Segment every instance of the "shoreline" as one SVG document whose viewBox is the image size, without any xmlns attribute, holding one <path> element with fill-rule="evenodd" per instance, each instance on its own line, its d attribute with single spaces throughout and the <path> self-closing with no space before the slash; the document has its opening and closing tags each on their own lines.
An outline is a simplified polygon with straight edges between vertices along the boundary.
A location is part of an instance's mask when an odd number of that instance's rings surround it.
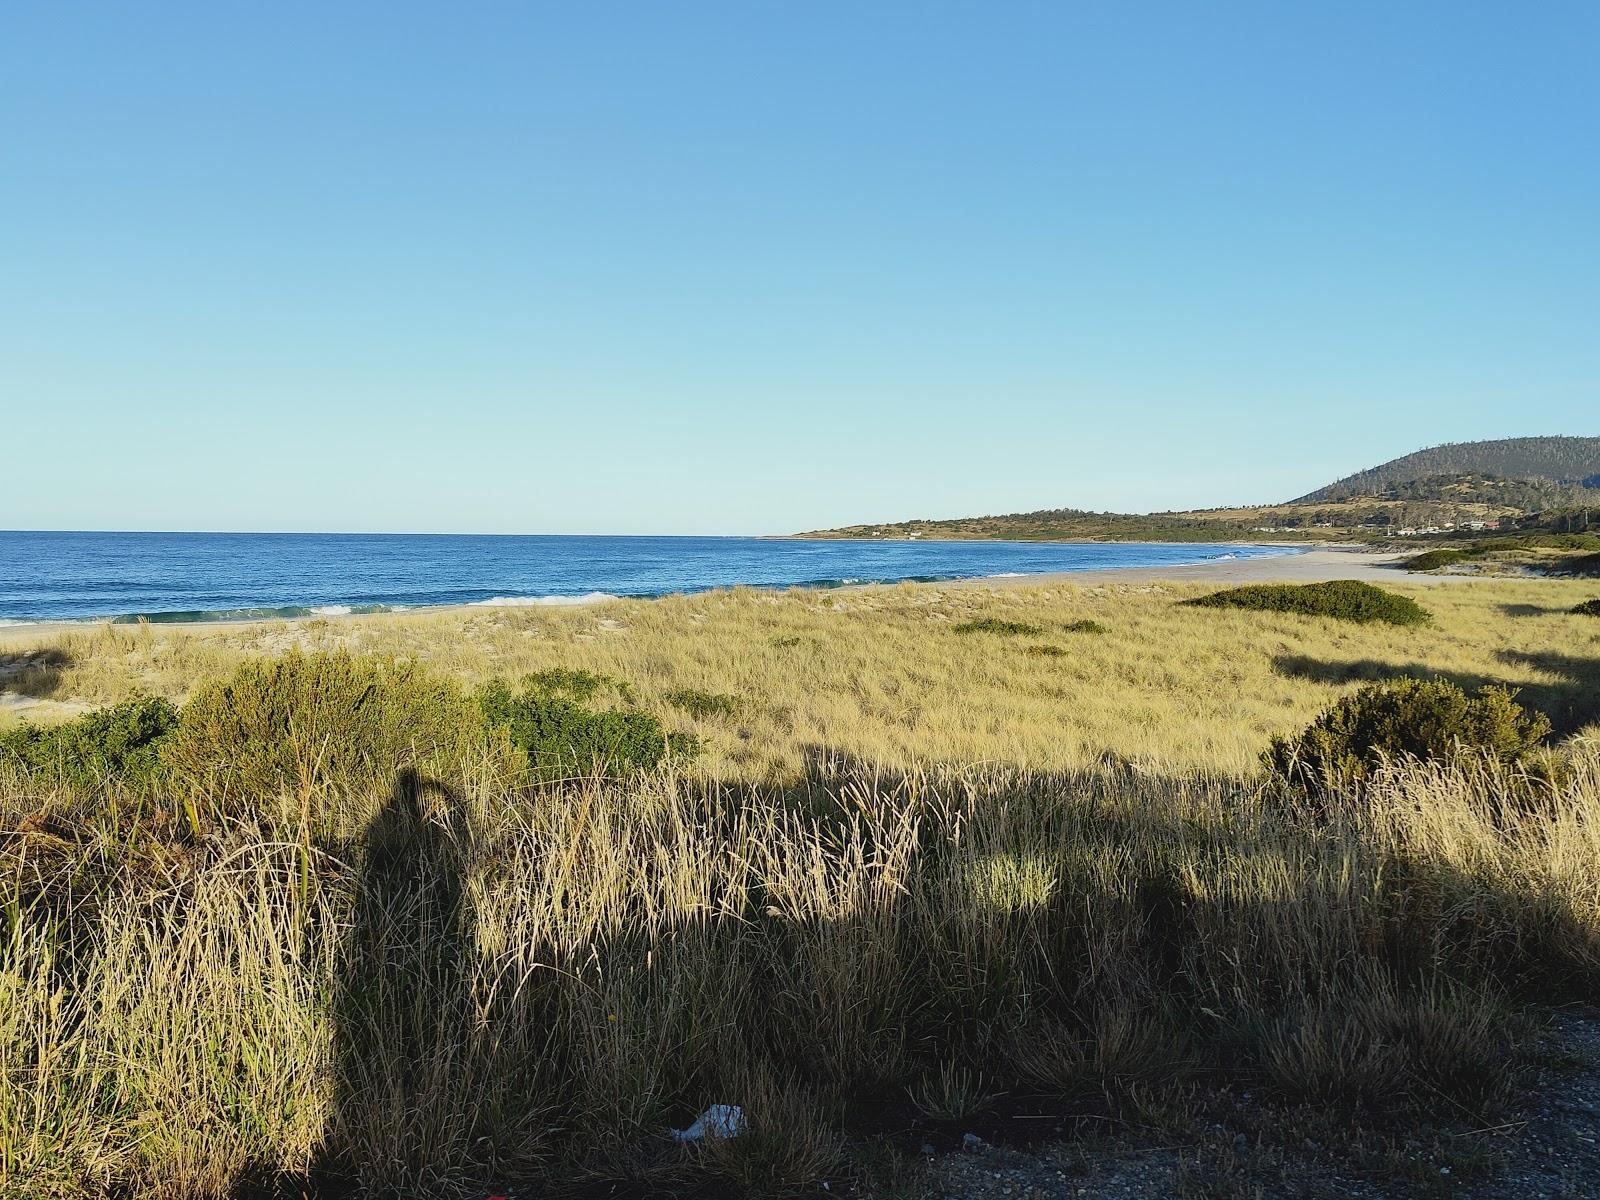
<svg viewBox="0 0 1600 1200">
<path fill-rule="evenodd" d="M 891 586 L 1006 589 L 1064 585 L 1092 586 L 1160 583 L 1214 585 L 1272 582 L 1303 583 L 1345 579 L 1394 583 L 1414 582 L 1426 586 L 1481 581 L 1484 576 L 1416 574 L 1404 571 L 1397 563 L 1411 556 L 1411 551 L 1376 551 L 1361 543 L 1320 543 L 1305 549 L 1305 543 L 1251 543 L 1281 549 L 1281 553 L 1158 566 L 1091 568 L 1069 571 L 852 584 L 831 588 L 801 584 L 777 586 L 732 585 L 776 592 L 795 590 L 857 591 Z M 456 603 L 349 612 L 314 611 L 293 615 L 259 615 L 190 620 L 150 621 L 149 626 L 184 630 L 317 621 L 341 622 L 376 618 L 513 609 L 591 608 L 620 603 L 651 602 L 668 597 L 636 597 L 591 593 L 585 596 L 557 599 L 532 598 L 515 604 Z M 138 626 L 140 622 L 110 617 L 89 617 L 0 624 L 0 645 L 11 640 L 112 625 Z"/>
</svg>

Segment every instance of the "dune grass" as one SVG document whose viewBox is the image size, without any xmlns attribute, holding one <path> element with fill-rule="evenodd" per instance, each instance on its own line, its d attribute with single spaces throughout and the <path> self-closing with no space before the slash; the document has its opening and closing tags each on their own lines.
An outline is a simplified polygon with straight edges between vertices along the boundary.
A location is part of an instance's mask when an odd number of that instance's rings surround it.
<svg viewBox="0 0 1600 1200">
<path fill-rule="evenodd" d="M 1392 587 L 1426 603 L 1435 620 L 1420 630 L 1246 610 L 1189 608 L 1179 603 L 1214 589 L 1166 586 L 952 587 L 909 585 L 851 591 L 770 593 L 746 590 L 564 610 L 474 609 L 236 626 L 102 626 L 70 631 L 0 630 L 0 655 L 48 648 L 57 655 L 56 680 L 41 713 L 109 703 L 139 691 L 181 701 L 204 680 L 230 675 L 241 660 L 295 648 L 396 656 L 468 685 L 498 676 L 516 684 L 532 672 L 579 681 L 597 708 L 636 702 L 703 744 L 694 769 L 716 778 L 777 781 L 793 778 L 816 753 L 833 752 L 904 768 L 930 762 L 994 762 L 1040 769 L 1083 768 L 1108 757 L 1157 769 L 1249 773 L 1270 736 L 1297 732 L 1344 688 L 1393 674 L 1440 675 L 1474 688 L 1489 682 L 1517 688 L 1569 733 L 1599 708 L 1594 624 L 1568 611 L 1594 593 L 1579 582 L 1539 581 Z M 957 625 L 986 619 L 1062 631 L 1061 655 L 1033 650 L 1039 638 L 954 633 Z M 736 698 L 738 710 L 695 713 L 668 698 L 692 692 Z M 1094 637 L 1063 633 L 1087 620 L 1103 627 Z"/>
<path fill-rule="evenodd" d="M 851 1173 L 839 1132 L 863 1103 L 895 1098 L 924 1120 L 1020 1091 L 1134 1121 L 1158 1096 L 1221 1080 L 1365 1121 L 1491 1113 L 1515 1084 L 1526 1004 L 1590 992 L 1600 978 L 1600 745 L 1579 731 L 1595 716 L 1600 633 L 1572 613 L 1579 585 L 1473 583 L 1427 593 L 1434 621 L 1421 630 L 1180 604 L 1192 588 L 895 588 L 829 594 L 737 592 L 565 612 L 448 612 L 204 629 L 114 628 L 14 633 L 4 652 L 56 651 L 52 702 L 111 702 L 140 691 L 203 701 L 210 749 L 188 746 L 190 768 L 271 762 L 270 773 L 229 772 L 227 792 L 44 778 L 13 763 L 0 769 L 0 1195 L 212 1197 L 336 1182 L 361 1192 L 455 1196 L 597 1175 L 781 1197 Z M 1260 751 L 1363 682 L 1398 672 L 1512 684 L 1553 718 L 1568 765 L 1531 804 L 1492 763 L 1381 768 L 1342 803 L 1313 812 L 1279 800 L 1254 777 Z M 494 741 L 430 723 L 485 679 L 531 677 L 530 694 L 639 705 L 696 737 L 701 751 L 622 778 L 553 783 L 513 769 Z M 329 674 L 351 700 L 331 713 L 346 757 L 297 717 L 293 739 L 227 722 L 219 691 L 242 663 L 296 649 L 382 655 L 396 687 L 370 739 L 358 723 L 367 693 L 331 663 L 289 673 L 294 688 Z M 752 1134 L 698 1154 L 674 1149 L 663 1136 L 711 1102 L 745 1104 Z M 991 619 L 1052 629 L 1096 619 L 1106 630 L 1044 657 L 1024 638 L 956 634 L 957 624 Z"/>
</svg>

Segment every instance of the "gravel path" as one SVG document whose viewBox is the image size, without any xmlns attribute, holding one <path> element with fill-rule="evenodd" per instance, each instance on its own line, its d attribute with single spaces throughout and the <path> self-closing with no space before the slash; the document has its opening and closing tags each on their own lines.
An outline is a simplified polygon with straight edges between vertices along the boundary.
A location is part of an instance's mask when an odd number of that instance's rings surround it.
<svg viewBox="0 0 1600 1200">
<path fill-rule="evenodd" d="M 1197 1129 L 1180 1138 L 1065 1143 L 1022 1151 L 982 1144 L 962 1152 L 929 1157 L 923 1186 L 902 1191 L 939 1200 L 1417 1200 L 1600 1200 L 1600 1009 L 1568 1009 L 1552 1015 L 1528 1092 L 1500 1123 L 1488 1129 L 1435 1128 L 1402 1135 L 1352 1134 L 1334 1149 L 1303 1133 L 1307 1126 L 1293 1113 L 1263 1119 L 1248 1097 L 1213 1096 L 1203 1106 Z"/>
</svg>

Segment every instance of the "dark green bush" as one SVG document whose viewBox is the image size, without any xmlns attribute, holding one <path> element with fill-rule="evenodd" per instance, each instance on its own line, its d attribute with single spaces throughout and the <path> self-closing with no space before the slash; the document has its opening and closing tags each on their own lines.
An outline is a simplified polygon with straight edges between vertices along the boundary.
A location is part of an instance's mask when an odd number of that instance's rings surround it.
<svg viewBox="0 0 1600 1200">
<path fill-rule="evenodd" d="M 325 787 L 356 795 L 390 788 L 399 771 L 410 766 L 437 778 L 454 778 L 465 759 L 482 746 L 482 727 L 473 704 L 455 685 L 431 677 L 416 666 L 336 654 L 295 653 L 247 662 L 229 680 L 204 684 L 184 707 L 175 732 L 161 753 L 179 795 L 206 798 L 227 808 L 236 802 L 257 803 L 287 792 L 305 793 Z"/>
<path fill-rule="evenodd" d="M 618 710 L 592 711 L 565 697 L 531 689 L 518 694 L 497 679 L 481 688 L 476 698 L 483 719 L 491 730 L 503 731 L 514 747 L 526 754 L 530 770 L 539 778 L 548 781 L 598 774 L 613 778 L 658 765 L 670 750 L 686 750 L 693 744 L 689 739 L 670 739 L 657 719 L 646 712 Z"/>
<path fill-rule="evenodd" d="M 992 633 L 1006 635 L 1036 635 L 1042 632 L 1039 626 L 1026 623 L 1001 620 L 993 618 L 985 618 L 961 623 L 952 627 L 955 633 Z"/>
<path fill-rule="evenodd" d="M 1275 738 L 1261 760 L 1271 778 L 1317 797 L 1342 787 L 1362 785 L 1383 762 L 1407 759 L 1433 763 L 1475 757 L 1511 767 L 1524 762 L 1552 729 L 1545 715 L 1524 710 L 1507 689 L 1487 686 L 1470 695 L 1449 681 L 1404 679 L 1369 685 L 1335 703 L 1297 736 Z"/>
<path fill-rule="evenodd" d="M 1575 615 L 1583 615 L 1600 617 L 1600 599 L 1592 599 L 1579 604 L 1571 611 Z"/>
<path fill-rule="evenodd" d="M 1474 555 L 1465 550 L 1449 548 L 1441 548 L 1427 551 L 1410 558 L 1401 564 L 1405 569 L 1413 571 L 1431 571 L 1472 559 Z"/>
<path fill-rule="evenodd" d="M 1431 619 L 1429 614 L 1411 599 L 1391 593 L 1361 581 L 1340 580 L 1300 585 L 1276 584 L 1248 585 L 1185 601 L 1188 606 L 1255 610 L 1330 617 L 1362 623 L 1382 622 L 1405 626 L 1424 624 Z"/>
<path fill-rule="evenodd" d="M 1063 627 L 1067 632 L 1097 634 L 1107 633 L 1107 627 L 1096 620 L 1084 618 L 1072 621 Z"/>
<path fill-rule="evenodd" d="M 1066 649 L 1052 644 L 1035 644 L 1027 647 L 1026 653 L 1034 656 L 1056 658 L 1065 657 L 1069 654 Z"/>
<path fill-rule="evenodd" d="M 739 712 L 740 704 L 737 698 L 724 694 L 707 692 L 695 689 L 678 689 L 665 693 L 664 698 L 667 703 L 696 718 L 727 717 Z"/>
<path fill-rule="evenodd" d="M 30 773 L 51 775 L 77 790 L 86 790 L 115 780 L 137 788 L 150 784 L 159 774 L 161 748 L 178 723 L 178 711 L 164 699 L 137 695 L 118 704 L 93 711 L 64 724 L 53 726 L 24 725 L 0 735 L 0 761 L 11 760 Z"/>
</svg>

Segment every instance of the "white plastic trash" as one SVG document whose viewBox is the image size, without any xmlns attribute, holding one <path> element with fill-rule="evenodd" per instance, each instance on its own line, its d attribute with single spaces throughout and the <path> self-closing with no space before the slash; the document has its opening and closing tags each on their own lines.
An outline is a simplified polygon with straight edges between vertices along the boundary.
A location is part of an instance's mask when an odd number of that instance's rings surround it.
<svg viewBox="0 0 1600 1200">
<path fill-rule="evenodd" d="M 746 1125 L 743 1109 L 736 1105 L 716 1104 L 709 1107 L 685 1130 L 672 1130 L 672 1135 L 677 1141 L 687 1143 L 701 1140 L 705 1138 L 730 1139 L 739 1135 Z"/>
</svg>

